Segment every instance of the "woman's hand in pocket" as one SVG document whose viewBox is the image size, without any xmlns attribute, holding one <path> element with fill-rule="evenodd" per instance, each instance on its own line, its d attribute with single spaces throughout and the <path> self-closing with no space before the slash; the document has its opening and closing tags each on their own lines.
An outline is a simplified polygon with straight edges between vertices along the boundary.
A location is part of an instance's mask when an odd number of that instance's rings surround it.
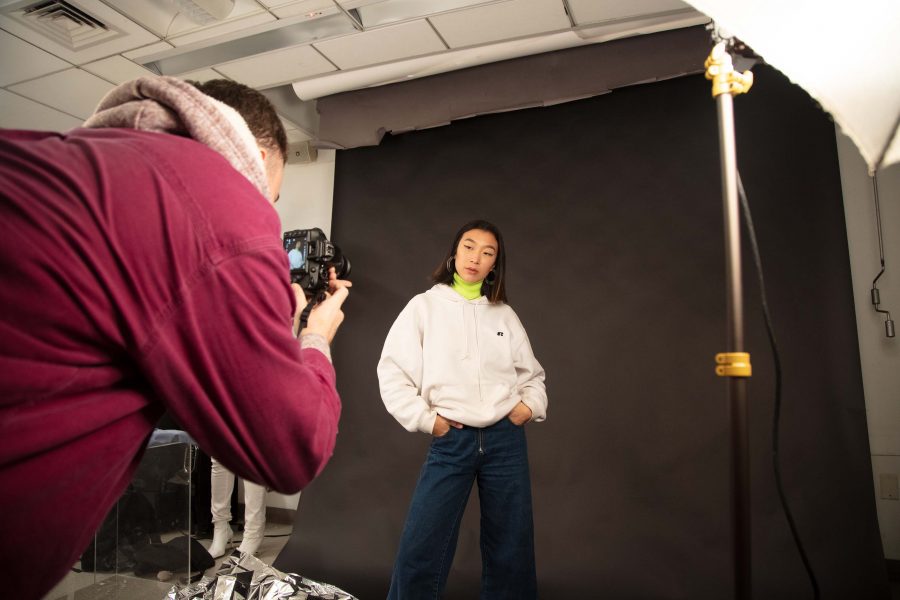
<svg viewBox="0 0 900 600">
<path fill-rule="evenodd" d="M 530 421 L 533 414 L 530 408 L 522 402 L 520 401 L 508 415 L 510 421 L 517 426 L 521 426 Z"/>
<path fill-rule="evenodd" d="M 446 435 L 451 427 L 462 429 L 463 425 L 455 421 L 449 420 L 438 414 L 433 427 L 432 434 L 435 437 L 442 437 Z"/>
</svg>

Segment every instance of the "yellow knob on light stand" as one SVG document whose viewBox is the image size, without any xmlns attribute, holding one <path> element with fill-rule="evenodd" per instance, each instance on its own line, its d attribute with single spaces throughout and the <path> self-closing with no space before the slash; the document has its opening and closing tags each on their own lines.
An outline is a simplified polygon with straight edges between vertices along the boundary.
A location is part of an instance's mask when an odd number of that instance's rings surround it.
<svg viewBox="0 0 900 600">
<path fill-rule="evenodd" d="M 750 377 L 752 374 L 752 366 L 750 360 L 750 354 L 745 352 L 732 352 L 730 353 L 718 353 L 715 358 L 717 363 L 716 370 L 716 374 L 721 377 Z"/>
<path fill-rule="evenodd" d="M 712 81 L 712 94 L 714 98 L 722 94 L 728 94 L 735 95 L 748 92 L 753 83 L 753 75 L 751 71 L 746 71 L 739 73 L 733 68 L 731 55 L 727 52 L 725 42 L 720 42 L 714 46 L 704 65 L 706 69 L 705 77 Z"/>
</svg>

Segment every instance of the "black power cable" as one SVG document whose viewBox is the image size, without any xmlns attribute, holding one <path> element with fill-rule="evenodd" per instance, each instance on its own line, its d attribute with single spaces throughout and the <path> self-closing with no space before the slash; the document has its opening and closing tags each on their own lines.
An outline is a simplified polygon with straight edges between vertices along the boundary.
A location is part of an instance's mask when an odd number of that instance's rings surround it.
<svg viewBox="0 0 900 600">
<path fill-rule="evenodd" d="M 758 278 L 761 298 L 762 309 L 768 337 L 772 352 L 775 372 L 775 392 L 773 422 L 772 447 L 773 465 L 777 491 L 794 540 L 813 589 L 813 596 L 815 600 L 820 599 L 820 592 L 818 584 L 800 537 L 783 488 L 779 458 L 779 441 L 780 417 L 782 398 L 782 370 L 779 352 L 768 305 L 761 258 L 748 200 L 739 174 L 737 174 L 737 185 Z"/>
<path fill-rule="evenodd" d="M 894 322 L 889 311 L 881 308 L 880 291 L 877 286 L 878 279 L 885 273 L 885 262 L 883 246 L 883 237 L 879 198 L 878 193 L 877 174 L 872 176 L 875 209 L 876 225 L 878 240 L 881 269 L 872 282 L 871 297 L 872 303 L 876 312 L 886 316 L 885 325 L 886 337 L 891 338 L 895 337 L 895 331 Z"/>
</svg>

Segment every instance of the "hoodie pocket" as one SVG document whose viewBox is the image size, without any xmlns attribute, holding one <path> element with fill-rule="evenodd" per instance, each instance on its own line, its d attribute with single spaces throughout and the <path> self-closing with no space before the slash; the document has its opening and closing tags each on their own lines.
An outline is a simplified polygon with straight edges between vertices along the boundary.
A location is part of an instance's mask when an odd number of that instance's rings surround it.
<svg viewBox="0 0 900 600">
<path fill-rule="evenodd" d="M 508 399 L 511 393 L 510 385 L 500 382 L 482 382 L 481 384 L 457 385 L 449 385 L 441 386 L 439 390 L 435 390 L 433 397 L 435 406 L 456 407 L 470 406 L 480 404 L 498 404 Z"/>
</svg>

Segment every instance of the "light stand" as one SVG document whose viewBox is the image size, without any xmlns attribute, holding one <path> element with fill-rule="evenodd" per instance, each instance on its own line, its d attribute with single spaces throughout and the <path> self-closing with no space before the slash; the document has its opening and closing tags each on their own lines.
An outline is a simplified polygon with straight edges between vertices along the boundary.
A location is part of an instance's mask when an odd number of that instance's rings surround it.
<svg viewBox="0 0 900 600">
<path fill-rule="evenodd" d="M 731 446 L 730 453 L 731 523 L 735 596 L 738 600 L 749 600 L 751 596 L 751 529 L 748 412 L 746 380 L 751 374 L 750 355 L 744 351 L 744 342 L 740 224 L 733 108 L 733 96 L 748 91 L 753 81 L 751 72 L 738 73 L 733 69 L 731 56 L 727 53 L 725 41 L 718 41 L 706 61 L 706 78 L 712 80 L 712 94 L 717 104 L 724 218 L 726 269 L 726 311 L 727 327 L 726 342 L 727 352 L 716 355 L 716 374 L 728 379 L 727 392 L 730 420 Z"/>
<path fill-rule="evenodd" d="M 886 316 L 885 325 L 886 337 L 891 338 L 895 337 L 895 327 L 889 311 L 881 308 L 880 291 L 877 286 L 878 279 L 885 273 L 885 262 L 883 246 L 883 238 L 879 199 L 878 195 L 877 174 L 873 174 L 872 177 L 875 207 L 876 227 L 878 239 L 880 262 L 881 269 L 872 282 L 871 299 L 876 312 Z"/>
</svg>

